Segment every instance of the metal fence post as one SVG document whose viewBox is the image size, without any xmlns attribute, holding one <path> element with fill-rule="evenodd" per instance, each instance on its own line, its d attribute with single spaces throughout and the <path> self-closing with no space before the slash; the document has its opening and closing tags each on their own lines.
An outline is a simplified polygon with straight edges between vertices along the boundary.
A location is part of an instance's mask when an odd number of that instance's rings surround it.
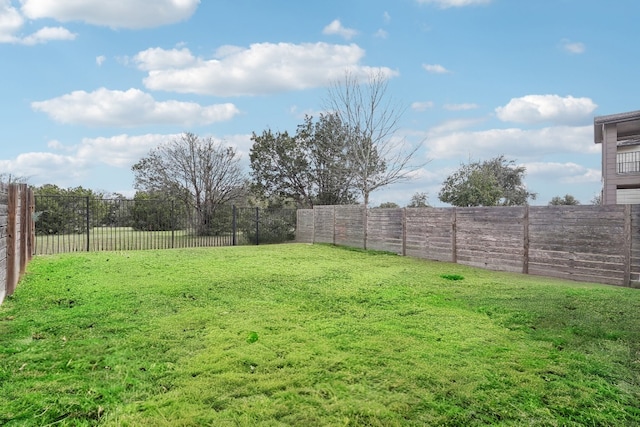
<svg viewBox="0 0 640 427">
<path fill-rule="evenodd" d="M 87 196 L 86 199 L 86 227 L 87 231 L 86 240 L 86 251 L 89 252 L 90 250 L 90 213 L 89 211 L 90 207 L 90 203 L 89 196 Z"/>
<path fill-rule="evenodd" d="M 171 248 L 175 248 L 175 231 L 177 220 L 177 218 L 175 218 L 175 211 L 174 207 L 175 201 L 174 199 L 171 199 L 171 212 L 170 216 L 171 226 Z"/>
<path fill-rule="evenodd" d="M 236 235 L 237 231 L 237 213 L 236 204 L 232 205 L 232 246 L 236 246 L 237 244 L 237 239 Z"/>
<path fill-rule="evenodd" d="M 259 245 L 259 209 L 260 208 L 256 207 L 256 219 L 255 217 L 256 223 L 256 245 Z"/>
</svg>

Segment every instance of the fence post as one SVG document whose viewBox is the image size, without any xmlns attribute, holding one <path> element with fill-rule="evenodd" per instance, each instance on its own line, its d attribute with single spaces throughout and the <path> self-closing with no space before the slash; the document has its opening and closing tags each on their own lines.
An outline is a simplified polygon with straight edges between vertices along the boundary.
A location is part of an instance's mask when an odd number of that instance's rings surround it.
<svg viewBox="0 0 640 427">
<path fill-rule="evenodd" d="M 630 204 L 626 204 L 624 208 L 624 263 L 625 261 L 624 270 L 624 281 L 623 286 L 631 287 L 631 269 L 632 247 L 632 239 L 631 235 L 632 231 L 632 226 L 631 222 L 632 218 L 632 210 Z"/>
<path fill-rule="evenodd" d="M 236 246 L 237 244 L 237 239 L 236 235 L 237 231 L 237 209 L 235 204 L 233 205 L 232 206 L 232 246 Z"/>
<path fill-rule="evenodd" d="M 406 256 L 407 236 L 407 214 L 406 207 L 402 209 L 402 256 Z"/>
<path fill-rule="evenodd" d="M 16 270 L 16 257 L 18 256 L 17 245 L 17 233 L 18 233 L 16 225 L 17 218 L 18 189 L 16 184 L 9 184 L 8 189 L 8 200 L 7 204 L 8 208 L 7 217 L 7 236 L 6 259 L 7 272 L 6 275 L 6 296 L 12 295 L 15 289 L 16 284 L 18 280 L 18 273 Z"/>
<path fill-rule="evenodd" d="M 90 215 L 89 211 L 90 207 L 90 203 L 89 196 L 86 196 L 86 234 L 86 251 L 89 252 L 90 250 Z"/>
<path fill-rule="evenodd" d="M 29 236 L 29 222 L 31 219 L 29 215 L 28 196 L 28 188 L 27 184 L 19 184 L 20 190 L 19 194 L 20 202 L 20 238 L 19 242 L 20 246 L 19 253 L 20 251 L 20 258 L 19 273 L 21 277 L 25 273 L 28 260 L 29 260 L 29 250 L 28 246 Z"/>
<path fill-rule="evenodd" d="M 171 212 L 170 216 L 171 226 L 171 249 L 175 248 L 175 230 L 177 222 L 177 218 L 175 216 L 175 200 L 171 198 Z"/>
<path fill-rule="evenodd" d="M 453 263 L 457 263 L 457 211 L 455 207 L 453 207 L 452 210 L 452 220 L 451 224 L 452 230 L 452 261 Z"/>
<path fill-rule="evenodd" d="M 256 245 L 259 245 L 259 209 L 260 208 L 256 207 L 256 215 L 255 219 L 256 223 Z"/>
<path fill-rule="evenodd" d="M 523 229 L 523 236 L 524 234 L 523 243 L 523 274 L 529 274 L 529 248 L 530 244 L 529 227 L 529 212 L 530 208 L 527 203 L 524 208 Z"/>
</svg>

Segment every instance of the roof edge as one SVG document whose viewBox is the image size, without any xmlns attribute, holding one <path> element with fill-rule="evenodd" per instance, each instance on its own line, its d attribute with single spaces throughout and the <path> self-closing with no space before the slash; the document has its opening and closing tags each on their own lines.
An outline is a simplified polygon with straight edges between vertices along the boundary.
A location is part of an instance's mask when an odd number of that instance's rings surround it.
<svg viewBox="0 0 640 427">
<path fill-rule="evenodd" d="M 640 110 L 635 111 L 615 114 L 603 116 L 599 116 L 594 118 L 594 125 L 598 125 L 618 123 L 623 122 L 634 120 L 640 120 Z"/>
</svg>

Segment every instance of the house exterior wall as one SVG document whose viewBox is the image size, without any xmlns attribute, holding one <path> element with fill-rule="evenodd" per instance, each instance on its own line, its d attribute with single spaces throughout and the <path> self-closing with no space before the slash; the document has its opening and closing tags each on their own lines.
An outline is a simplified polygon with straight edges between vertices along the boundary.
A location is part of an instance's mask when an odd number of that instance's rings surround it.
<svg viewBox="0 0 640 427">
<path fill-rule="evenodd" d="M 602 144 L 602 170 L 603 188 L 602 201 L 603 205 L 622 204 L 635 204 L 640 203 L 640 172 L 630 172 L 618 173 L 617 154 L 621 153 L 640 152 L 640 145 L 626 145 L 618 146 L 619 140 L 623 141 L 633 135 L 640 135 L 640 111 L 594 118 L 595 142 Z"/>
<path fill-rule="evenodd" d="M 640 188 L 635 188 L 633 189 L 617 189 L 616 194 L 617 204 L 640 204 Z"/>
</svg>

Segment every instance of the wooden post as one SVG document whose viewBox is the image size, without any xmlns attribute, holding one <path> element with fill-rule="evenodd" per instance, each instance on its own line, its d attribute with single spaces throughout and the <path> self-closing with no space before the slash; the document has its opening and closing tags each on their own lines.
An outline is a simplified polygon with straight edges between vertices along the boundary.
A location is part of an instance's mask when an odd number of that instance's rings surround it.
<svg viewBox="0 0 640 427">
<path fill-rule="evenodd" d="M 529 248 L 530 244 L 529 229 L 529 206 L 528 204 L 524 206 L 523 231 L 523 270 L 523 274 L 529 274 Z"/>
<path fill-rule="evenodd" d="M 406 207 L 402 209 L 402 256 L 406 256 L 407 233 L 407 220 Z"/>
<path fill-rule="evenodd" d="M 336 205 L 332 206 L 332 245 L 336 245 Z M 314 223 L 314 230 L 315 228 L 315 221 Z"/>
<path fill-rule="evenodd" d="M 626 204 L 624 210 L 624 246 L 623 250 L 624 256 L 624 273 L 623 286 L 631 287 L 631 265 L 632 243 L 631 233 L 632 231 L 632 226 L 631 222 L 632 218 L 631 213 L 632 215 L 631 205 Z"/>
<path fill-rule="evenodd" d="M 19 250 L 20 255 L 19 270 L 19 276 L 21 276 L 25 273 L 26 269 L 28 253 L 28 224 L 29 220 L 28 215 L 29 210 L 28 207 L 28 200 L 27 196 L 28 188 L 26 184 L 20 184 L 19 187 L 19 195 L 18 193 L 20 208 L 20 229 Z"/>
<path fill-rule="evenodd" d="M 363 249 L 366 250 L 367 248 L 368 228 L 368 206 L 366 203 L 364 206 L 364 211 L 363 224 L 364 228 L 363 237 Z"/>
<path fill-rule="evenodd" d="M 35 221 L 34 217 L 35 211 L 35 198 L 34 194 L 33 189 L 29 188 L 28 191 L 28 198 L 29 202 L 28 211 L 29 234 L 28 255 L 30 261 L 35 254 L 36 246 Z"/>
<path fill-rule="evenodd" d="M 453 207 L 452 210 L 452 220 L 451 224 L 452 230 L 452 261 L 453 263 L 457 263 L 457 212 L 455 207 Z"/>
<path fill-rule="evenodd" d="M 17 246 L 17 233 L 18 231 L 16 225 L 17 217 L 18 187 L 14 184 L 10 184 L 8 188 L 8 210 L 7 233 L 7 257 L 6 261 L 7 265 L 6 296 L 12 295 L 15 289 L 15 286 L 17 282 L 16 261 L 18 254 L 16 244 Z"/>
</svg>

